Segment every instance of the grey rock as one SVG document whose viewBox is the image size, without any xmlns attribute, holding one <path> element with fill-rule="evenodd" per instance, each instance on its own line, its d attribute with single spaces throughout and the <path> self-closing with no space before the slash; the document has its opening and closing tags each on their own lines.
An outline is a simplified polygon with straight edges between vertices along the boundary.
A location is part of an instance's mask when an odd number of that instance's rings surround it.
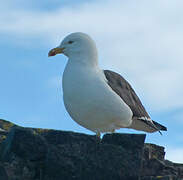
<svg viewBox="0 0 183 180">
<path fill-rule="evenodd" d="M 177 179 L 177 177 L 172 175 L 167 175 L 165 176 L 152 176 L 142 177 L 141 180 L 180 180 L 182 179 Z"/>
<path fill-rule="evenodd" d="M 183 164 L 174 163 L 170 161 L 164 159 L 165 154 L 164 147 L 153 144 L 151 144 L 147 143 L 149 144 L 144 144 L 144 153 L 142 161 L 141 178 L 143 180 L 154 180 L 158 179 L 167 180 L 182 180 L 183 178 Z"/>
<path fill-rule="evenodd" d="M 46 155 L 47 151 L 47 144 L 44 138 L 31 129 L 19 127 L 15 127 L 13 128 L 12 128 L 4 142 L 2 142 L 0 150 L 0 159 L 5 161 L 9 161 L 12 158 L 11 155 L 16 154 L 16 156 L 17 156 L 24 159 L 32 161 L 39 161 L 44 159 Z"/>
<path fill-rule="evenodd" d="M 10 167 L 5 167 L 11 175 L 10 180 L 13 177 L 29 180 L 34 179 L 54 180 L 67 179 L 96 179 L 125 179 L 136 180 L 140 177 L 140 172 L 143 146 L 144 146 L 145 135 L 125 134 L 106 134 L 101 142 L 96 141 L 96 137 L 88 135 L 77 133 L 52 130 L 45 130 L 28 128 L 18 127 L 17 126 L 10 129 L 6 139 L 0 144 L 0 160 L 5 163 L 9 163 Z M 20 177 L 16 176 L 18 171 Z"/>
<path fill-rule="evenodd" d="M 152 144 L 144 144 L 145 136 L 144 134 L 106 134 L 100 142 L 96 140 L 95 136 L 78 133 L 54 130 L 34 128 L 24 128 L 4 120 L 0 120 L 0 128 L 8 133 L 0 134 L 0 180 L 71 180 L 119 180 L 183 180 L 183 164 L 174 163 L 164 159 L 165 154 L 164 147 L 159 146 Z"/>
<path fill-rule="evenodd" d="M 0 163 L 0 180 L 8 180 L 8 177 L 5 169 L 3 165 Z"/>
<path fill-rule="evenodd" d="M 138 135 L 138 139 L 135 135 L 121 134 L 109 134 L 105 135 L 101 143 L 97 143 L 95 137 L 82 134 L 82 137 L 79 142 L 78 133 L 72 134 L 72 138 L 71 143 L 68 143 L 67 139 L 58 146 L 50 146 L 48 154 L 46 159 L 45 176 L 46 180 L 51 179 L 55 180 L 60 178 L 67 179 L 89 179 L 94 180 L 101 179 L 129 179 L 134 180 L 138 179 L 141 165 L 142 152 L 145 136 L 146 135 Z M 132 145 L 132 140 L 133 142 L 135 137 L 138 141 L 138 147 L 131 149 L 125 146 L 127 139 Z M 74 140 L 74 135 L 76 135 L 76 140 Z M 133 170 L 136 169 L 136 171 Z"/>
</svg>

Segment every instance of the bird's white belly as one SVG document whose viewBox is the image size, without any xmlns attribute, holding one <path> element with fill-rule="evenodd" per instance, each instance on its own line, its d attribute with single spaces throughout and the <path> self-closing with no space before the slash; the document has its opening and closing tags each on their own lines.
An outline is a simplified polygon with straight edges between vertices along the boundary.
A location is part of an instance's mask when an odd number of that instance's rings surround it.
<svg viewBox="0 0 183 180">
<path fill-rule="evenodd" d="M 94 72 L 90 69 L 80 69 L 74 68 L 70 69 L 70 67 L 66 67 L 63 78 L 63 85 L 64 103 L 67 110 L 71 117 L 78 123 L 86 128 L 91 130 L 95 132 L 107 132 L 112 131 L 121 127 L 126 127 L 130 126 L 132 119 L 132 113 L 130 109 L 115 92 L 113 92 L 105 81 L 102 77 L 102 73 L 99 71 Z"/>
</svg>

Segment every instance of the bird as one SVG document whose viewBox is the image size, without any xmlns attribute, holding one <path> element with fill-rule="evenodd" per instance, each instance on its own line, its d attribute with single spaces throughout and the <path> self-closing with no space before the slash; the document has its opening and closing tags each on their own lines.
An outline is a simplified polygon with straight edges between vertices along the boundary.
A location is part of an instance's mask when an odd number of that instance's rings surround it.
<svg viewBox="0 0 183 180">
<path fill-rule="evenodd" d="M 97 47 L 93 39 L 88 34 L 80 32 L 75 32 L 66 36 L 62 41 L 59 46 L 50 50 L 48 54 L 48 57 L 54 56 L 58 54 L 64 54 L 68 59 L 63 75 L 62 81 L 63 97 L 65 107 L 72 119 L 80 125 L 96 134 L 96 136 L 100 138 L 101 133 L 112 133 L 121 128 L 128 128 L 151 133 L 156 132 L 167 131 L 166 127 L 151 119 L 149 115 L 131 85 L 119 74 L 110 70 L 103 70 L 99 67 L 98 60 L 98 52 Z"/>
</svg>

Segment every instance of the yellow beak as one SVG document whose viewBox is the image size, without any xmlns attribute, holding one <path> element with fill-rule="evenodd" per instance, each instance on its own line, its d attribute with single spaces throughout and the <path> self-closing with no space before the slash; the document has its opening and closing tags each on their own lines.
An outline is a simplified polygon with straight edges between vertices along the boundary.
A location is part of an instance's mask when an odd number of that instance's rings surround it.
<svg viewBox="0 0 183 180">
<path fill-rule="evenodd" d="M 55 54 L 60 54 L 64 52 L 62 51 L 66 48 L 62 48 L 56 47 L 58 48 L 54 48 L 49 51 L 48 56 L 48 57 L 53 56 L 57 55 Z"/>
</svg>

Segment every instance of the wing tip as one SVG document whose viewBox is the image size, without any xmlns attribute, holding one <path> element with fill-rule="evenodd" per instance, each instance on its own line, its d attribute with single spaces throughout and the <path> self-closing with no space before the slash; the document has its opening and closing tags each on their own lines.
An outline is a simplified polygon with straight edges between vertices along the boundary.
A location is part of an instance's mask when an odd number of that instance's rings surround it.
<svg viewBox="0 0 183 180">
<path fill-rule="evenodd" d="M 152 122 L 156 125 L 155 126 L 159 128 L 159 130 L 163 131 L 167 131 L 167 127 L 164 126 L 160 124 L 155 121 Z"/>
<path fill-rule="evenodd" d="M 152 128 L 156 131 L 157 131 L 162 135 L 161 131 L 167 131 L 167 127 L 164 126 L 160 124 L 155 121 L 154 121 L 149 118 L 145 117 L 141 117 L 137 119 L 140 120 L 144 122 L 146 124 Z"/>
</svg>

